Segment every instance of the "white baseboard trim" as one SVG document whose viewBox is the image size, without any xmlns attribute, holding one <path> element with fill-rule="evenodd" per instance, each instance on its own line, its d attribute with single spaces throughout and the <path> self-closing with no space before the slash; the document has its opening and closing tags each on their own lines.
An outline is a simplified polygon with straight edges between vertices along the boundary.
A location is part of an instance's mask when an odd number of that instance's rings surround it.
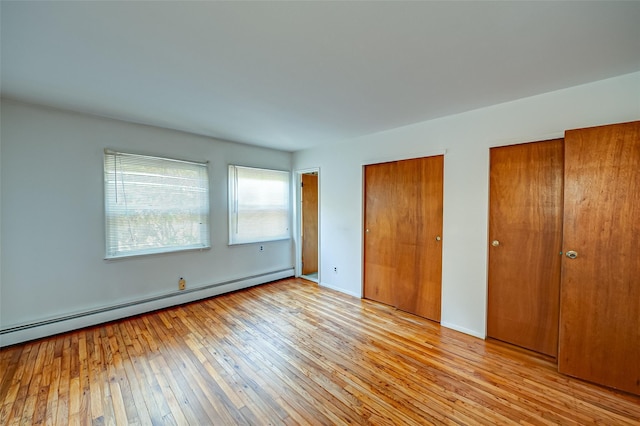
<svg viewBox="0 0 640 426">
<path fill-rule="evenodd" d="M 362 298 L 362 295 L 354 292 L 349 291 L 339 287 L 320 282 L 319 285 L 323 287 L 337 291 L 357 298 Z"/>
<path fill-rule="evenodd" d="M 177 292 L 173 292 L 155 297 L 97 309 L 8 328 L 0 330 L 0 347 L 7 346 L 86 327 L 173 306 L 195 301 L 273 281 L 294 276 L 294 268 L 290 268 L 281 270 L 212 284 Z"/>
<path fill-rule="evenodd" d="M 440 322 L 441 326 L 447 328 L 467 334 L 480 339 L 485 340 L 486 338 L 485 334 L 483 333 L 478 333 L 477 331 L 473 330 L 450 323 L 443 321 Z"/>
</svg>

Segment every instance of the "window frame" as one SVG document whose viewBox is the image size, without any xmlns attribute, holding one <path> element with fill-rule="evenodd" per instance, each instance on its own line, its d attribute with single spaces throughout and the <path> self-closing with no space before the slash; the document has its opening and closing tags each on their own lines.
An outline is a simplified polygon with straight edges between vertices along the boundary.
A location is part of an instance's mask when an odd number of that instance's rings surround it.
<svg viewBox="0 0 640 426">
<path fill-rule="evenodd" d="M 292 217 L 291 171 L 261 167 L 257 167 L 245 166 L 237 164 L 228 164 L 228 204 L 227 208 L 228 216 L 228 245 L 233 246 L 251 244 L 256 244 L 268 242 L 290 240 L 292 237 L 291 225 Z M 286 201 L 286 235 L 284 234 L 272 237 L 258 237 L 250 239 L 240 239 L 234 238 L 234 229 L 238 222 L 236 210 L 238 208 L 236 195 L 237 191 L 237 185 L 235 177 L 231 175 L 234 169 L 244 169 L 285 174 L 287 178 L 285 187 Z"/>
<path fill-rule="evenodd" d="M 209 169 L 209 161 L 198 161 L 166 156 L 145 154 L 136 152 L 105 148 L 103 156 L 103 177 L 104 251 L 104 260 L 110 261 L 135 257 L 193 251 L 199 251 L 211 249 L 211 176 Z M 204 177 L 198 180 L 206 184 L 205 193 L 202 198 L 204 210 L 200 217 L 205 221 L 198 224 L 206 228 L 200 234 L 200 239 L 196 244 L 165 246 L 158 246 L 154 248 L 118 251 L 109 245 L 113 238 L 109 236 L 112 226 L 109 219 L 110 209 L 107 185 L 118 185 L 118 178 L 109 180 L 107 165 L 108 156 L 123 156 L 134 157 L 139 160 L 147 159 L 151 162 L 181 163 L 201 167 L 200 172 L 204 171 Z"/>
</svg>

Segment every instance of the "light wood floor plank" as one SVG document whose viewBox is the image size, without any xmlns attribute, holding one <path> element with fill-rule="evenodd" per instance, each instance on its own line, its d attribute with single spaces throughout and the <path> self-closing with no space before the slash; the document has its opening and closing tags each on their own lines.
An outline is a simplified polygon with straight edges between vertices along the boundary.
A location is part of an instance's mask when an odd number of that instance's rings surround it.
<svg viewBox="0 0 640 426">
<path fill-rule="evenodd" d="M 558 374 L 551 358 L 495 341 L 484 341 L 450 330 L 432 322 L 377 303 L 351 297 L 300 279 L 288 279 L 165 310 L 0 349 L 0 424 L 185 425 L 267 425 L 342 425 L 357 424 L 398 425 L 575 424 L 640 425 L 640 398 Z"/>
</svg>

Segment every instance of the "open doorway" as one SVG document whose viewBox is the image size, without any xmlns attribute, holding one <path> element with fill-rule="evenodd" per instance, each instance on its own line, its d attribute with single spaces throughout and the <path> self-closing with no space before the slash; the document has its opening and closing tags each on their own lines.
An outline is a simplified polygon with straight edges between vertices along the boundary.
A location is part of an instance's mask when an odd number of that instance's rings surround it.
<svg viewBox="0 0 640 426">
<path fill-rule="evenodd" d="M 300 214 L 299 233 L 300 237 L 299 270 L 302 277 L 315 282 L 319 282 L 319 171 L 317 170 L 304 171 L 299 174 L 300 190 Z"/>
</svg>

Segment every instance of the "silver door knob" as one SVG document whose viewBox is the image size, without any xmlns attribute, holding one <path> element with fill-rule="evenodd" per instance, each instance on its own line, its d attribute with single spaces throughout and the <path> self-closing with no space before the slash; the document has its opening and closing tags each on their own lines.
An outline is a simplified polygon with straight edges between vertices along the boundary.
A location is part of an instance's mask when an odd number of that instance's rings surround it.
<svg viewBox="0 0 640 426">
<path fill-rule="evenodd" d="M 570 259 L 576 259 L 578 257 L 578 253 L 575 251 L 567 251 L 566 253 L 566 257 L 568 257 Z"/>
<path fill-rule="evenodd" d="M 439 235 L 435 237 L 436 242 L 437 241 L 441 241 L 441 237 Z"/>
<path fill-rule="evenodd" d="M 500 244 L 501 243 L 497 240 L 493 240 L 491 244 L 492 244 L 493 247 L 498 247 Z"/>
</svg>

